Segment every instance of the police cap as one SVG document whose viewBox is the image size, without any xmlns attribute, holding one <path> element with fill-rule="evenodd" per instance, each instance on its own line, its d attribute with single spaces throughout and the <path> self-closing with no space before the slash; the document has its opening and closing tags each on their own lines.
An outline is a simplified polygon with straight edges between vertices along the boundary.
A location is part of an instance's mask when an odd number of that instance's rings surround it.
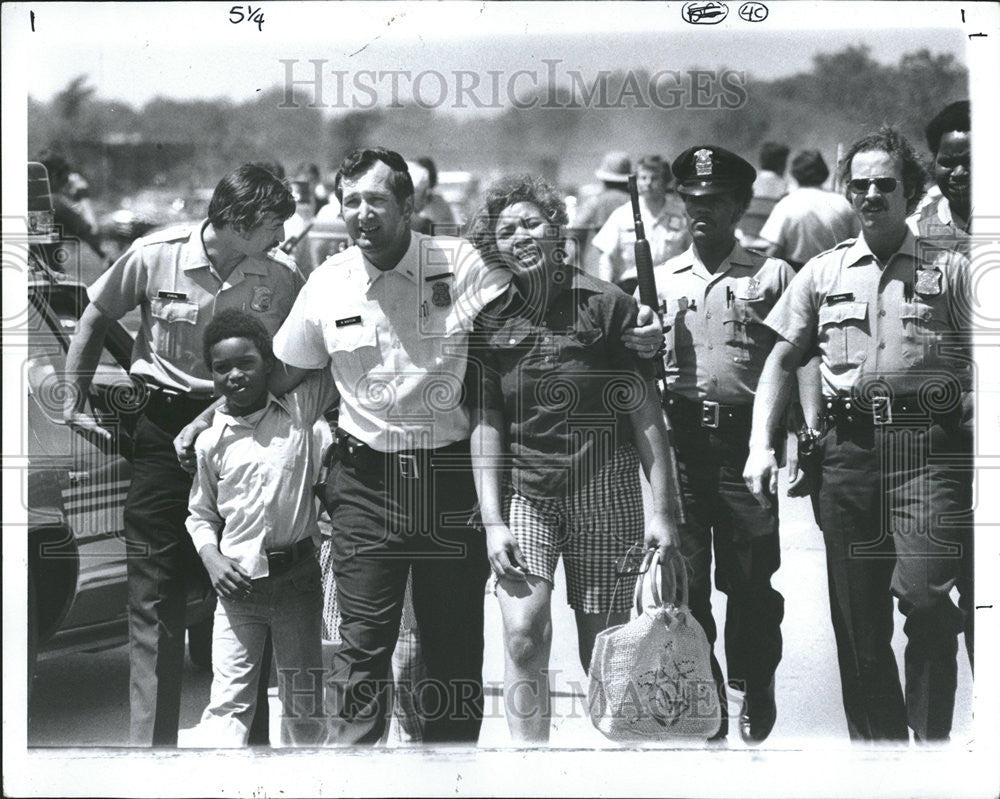
<svg viewBox="0 0 1000 799">
<path fill-rule="evenodd" d="M 752 185 L 756 177 L 756 170 L 751 164 L 739 156 L 723 148 L 713 145 L 697 145 L 686 150 L 673 161 L 672 168 L 678 193 L 696 196 L 703 195 L 717 194 Z"/>
</svg>

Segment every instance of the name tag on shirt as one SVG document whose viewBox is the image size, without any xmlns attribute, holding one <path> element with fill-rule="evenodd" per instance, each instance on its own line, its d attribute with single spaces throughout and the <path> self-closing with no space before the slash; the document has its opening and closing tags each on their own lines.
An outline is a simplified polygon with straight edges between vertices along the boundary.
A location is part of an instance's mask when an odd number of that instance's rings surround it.
<svg viewBox="0 0 1000 799">
<path fill-rule="evenodd" d="M 853 292 L 845 292 L 843 293 L 827 295 L 825 302 L 827 305 L 831 305 L 843 302 L 849 302 L 854 301 L 855 297 Z"/>
<path fill-rule="evenodd" d="M 159 290 L 157 296 L 159 299 L 176 300 L 188 300 L 188 294 L 183 292 L 174 292 Z"/>
<path fill-rule="evenodd" d="M 357 316 L 347 317 L 335 321 L 336 327 L 339 328 L 347 326 L 361 323 L 362 319 L 360 315 Z"/>
</svg>

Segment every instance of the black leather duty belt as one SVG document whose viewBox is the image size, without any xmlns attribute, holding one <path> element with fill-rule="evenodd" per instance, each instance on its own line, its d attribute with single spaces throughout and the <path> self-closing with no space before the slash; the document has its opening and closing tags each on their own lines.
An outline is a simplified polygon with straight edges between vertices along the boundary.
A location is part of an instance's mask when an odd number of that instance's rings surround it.
<svg viewBox="0 0 1000 799">
<path fill-rule="evenodd" d="M 373 476 L 386 477 L 395 474 L 405 479 L 419 479 L 429 470 L 432 457 L 440 455 L 468 455 L 469 446 L 467 441 L 461 441 L 436 449 L 419 449 L 390 452 L 383 452 L 372 448 L 352 435 L 338 428 L 336 432 L 334 443 L 327 454 L 327 466 L 336 461 L 352 467 L 357 471 Z"/>
<path fill-rule="evenodd" d="M 143 415 L 166 429 L 178 429 L 191 421 L 211 404 L 216 399 L 211 395 L 189 393 L 166 388 L 153 384 L 146 384 L 148 395 L 142 409 Z"/>
<path fill-rule="evenodd" d="M 752 405 L 730 405 L 709 401 L 694 401 L 668 391 L 663 397 L 663 406 L 672 424 L 688 427 L 698 427 L 712 429 L 731 427 L 748 428 L 752 419 Z"/>
<path fill-rule="evenodd" d="M 269 577 L 277 576 L 289 570 L 296 564 L 314 555 L 315 551 L 314 543 L 311 538 L 304 538 L 288 548 L 268 550 L 265 551 L 268 563 Z"/>
<path fill-rule="evenodd" d="M 938 421 L 950 420 L 961 414 L 962 408 L 961 395 L 957 396 L 954 405 L 941 408 L 931 406 L 926 402 L 915 396 L 893 397 L 887 394 L 876 394 L 870 397 L 858 398 L 829 398 L 825 400 L 824 414 L 827 426 L 877 427 L 931 419 Z"/>
</svg>

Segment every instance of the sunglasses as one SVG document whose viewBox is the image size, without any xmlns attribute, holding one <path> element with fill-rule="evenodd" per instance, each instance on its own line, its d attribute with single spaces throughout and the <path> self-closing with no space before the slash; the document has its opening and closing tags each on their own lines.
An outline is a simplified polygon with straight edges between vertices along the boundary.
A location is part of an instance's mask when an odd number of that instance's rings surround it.
<svg viewBox="0 0 1000 799">
<path fill-rule="evenodd" d="M 848 182 L 848 186 L 851 192 L 855 194 L 866 194 L 873 184 L 879 192 L 885 194 L 892 193 L 896 188 L 899 182 L 896 178 L 886 177 L 880 177 L 878 178 L 861 178 L 853 179 Z"/>
</svg>

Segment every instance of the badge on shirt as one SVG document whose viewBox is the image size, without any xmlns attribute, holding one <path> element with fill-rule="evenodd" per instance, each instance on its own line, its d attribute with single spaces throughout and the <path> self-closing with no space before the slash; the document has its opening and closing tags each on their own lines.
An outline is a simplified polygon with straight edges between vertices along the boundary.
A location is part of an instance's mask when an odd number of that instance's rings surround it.
<svg viewBox="0 0 1000 799">
<path fill-rule="evenodd" d="M 925 296 L 935 296 L 941 294 L 942 278 L 942 273 L 936 269 L 917 269 L 915 291 L 919 294 Z"/>
<path fill-rule="evenodd" d="M 188 300 L 188 295 L 183 292 L 173 292 L 161 290 L 157 294 L 158 299 L 177 300 Z"/>
<path fill-rule="evenodd" d="M 360 315 L 348 317 L 335 320 L 335 324 L 337 328 L 339 328 L 347 326 L 361 323 L 362 319 Z"/>
<path fill-rule="evenodd" d="M 738 299 L 754 301 L 761 298 L 761 285 L 759 281 L 756 277 L 751 276 L 738 278 L 736 284 L 736 296 Z"/>
<path fill-rule="evenodd" d="M 253 290 L 253 295 L 250 305 L 251 309 L 258 312 L 265 312 L 270 309 L 273 296 L 273 290 L 266 286 L 256 286 Z"/>
<path fill-rule="evenodd" d="M 431 301 L 437 307 L 443 308 L 448 307 L 452 304 L 452 299 L 449 284 L 437 282 L 433 284 Z"/>
<path fill-rule="evenodd" d="M 837 303 L 854 301 L 855 298 L 853 292 L 842 292 L 844 293 L 830 294 L 825 297 L 825 304 L 830 305 L 837 304 Z"/>
</svg>

